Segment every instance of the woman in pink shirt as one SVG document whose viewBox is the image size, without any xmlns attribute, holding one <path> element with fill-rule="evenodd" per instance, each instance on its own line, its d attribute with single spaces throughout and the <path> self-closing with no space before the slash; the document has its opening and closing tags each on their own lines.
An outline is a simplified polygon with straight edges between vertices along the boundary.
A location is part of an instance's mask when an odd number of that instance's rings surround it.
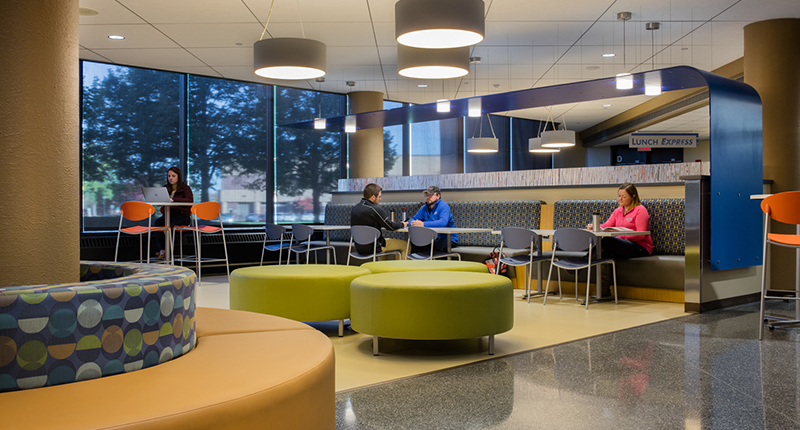
<svg viewBox="0 0 800 430">
<path fill-rule="evenodd" d="M 625 183 L 618 188 L 618 198 L 619 206 L 605 223 L 601 224 L 600 227 L 624 227 L 636 231 L 649 231 L 649 215 L 646 209 L 641 203 L 636 187 L 630 183 Z M 632 258 L 651 255 L 653 248 L 652 240 L 650 235 L 635 235 L 631 236 L 620 236 L 602 239 L 603 256 L 621 259 Z M 592 223 L 587 228 L 592 229 Z"/>
</svg>

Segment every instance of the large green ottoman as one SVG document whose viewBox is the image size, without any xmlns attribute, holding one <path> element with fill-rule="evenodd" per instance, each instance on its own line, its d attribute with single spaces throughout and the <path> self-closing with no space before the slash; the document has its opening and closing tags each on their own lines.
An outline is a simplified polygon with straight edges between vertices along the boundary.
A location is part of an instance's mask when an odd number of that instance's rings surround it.
<svg viewBox="0 0 800 430">
<path fill-rule="evenodd" d="M 350 289 L 351 311 L 351 327 L 356 331 L 373 336 L 373 354 L 378 356 L 378 337 L 403 339 L 424 340 L 459 339 L 489 336 L 489 355 L 494 354 L 494 335 L 510 330 L 513 326 L 513 285 L 507 277 L 485 273 L 449 271 L 428 271 L 424 272 L 400 272 L 374 274 L 359 277 L 353 280 Z"/>
<path fill-rule="evenodd" d="M 339 336 L 343 336 L 343 320 L 350 317 L 350 282 L 356 278 L 371 273 L 366 269 L 353 266 L 325 265 L 285 265 L 281 266 L 263 266 L 237 269 L 230 275 L 230 309 L 255 312 L 278 316 L 298 321 L 318 321 L 339 320 Z"/>
<path fill-rule="evenodd" d="M 374 274 L 380 273 L 395 272 L 430 271 L 458 271 L 484 273 L 488 273 L 488 269 L 484 264 L 476 262 L 452 260 L 388 260 L 365 263 L 360 266 L 369 270 Z"/>
</svg>

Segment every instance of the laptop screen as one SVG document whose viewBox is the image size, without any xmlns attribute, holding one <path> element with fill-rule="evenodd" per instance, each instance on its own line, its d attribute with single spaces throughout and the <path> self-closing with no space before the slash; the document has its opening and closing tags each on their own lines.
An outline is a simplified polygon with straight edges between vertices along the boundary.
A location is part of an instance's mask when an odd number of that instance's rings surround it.
<svg viewBox="0 0 800 430">
<path fill-rule="evenodd" d="M 143 187 L 142 190 L 144 196 L 144 200 L 149 203 L 169 203 L 170 201 L 169 193 L 166 187 Z"/>
</svg>

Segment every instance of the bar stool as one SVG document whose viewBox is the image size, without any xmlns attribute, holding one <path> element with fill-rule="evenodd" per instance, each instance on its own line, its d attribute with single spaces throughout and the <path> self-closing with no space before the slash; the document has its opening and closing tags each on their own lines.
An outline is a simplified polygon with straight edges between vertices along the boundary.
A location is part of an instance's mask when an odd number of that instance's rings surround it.
<svg viewBox="0 0 800 430">
<path fill-rule="evenodd" d="M 167 237 L 167 246 L 170 246 L 170 226 L 157 227 L 153 227 L 151 223 L 151 218 L 155 211 L 154 206 L 148 203 L 135 201 L 130 201 L 121 204 L 120 209 L 120 220 L 114 261 L 117 261 L 120 237 L 122 232 L 129 235 L 138 235 L 140 240 L 140 258 L 137 262 L 144 262 L 142 255 L 142 236 L 147 232 L 147 258 L 146 262 L 150 263 L 150 232 L 165 232 Z M 147 227 L 137 225 L 123 228 L 122 225 L 124 219 L 135 222 L 141 221 L 147 218 L 148 222 Z"/>
<path fill-rule="evenodd" d="M 223 224 L 220 216 L 221 206 L 219 202 L 205 202 L 195 204 L 191 208 L 191 212 L 193 225 L 187 226 L 175 226 L 173 229 L 173 244 L 174 242 L 174 233 L 192 232 L 194 236 L 195 252 L 194 256 L 184 256 L 182 249 L 182 240 L 180 247 L 180 257 L 172 261 L 194 261 L 196 264 L 196 271 L 198 275 L 198 285 L 201 281 L 201 263 L 224 261 L 226 265 L 226 274 L 230 282 L 230 274 L 226 242 Z M 201 254 L 201 238 L 203 234 L 217 234 L 221 234 L 225 258 L 204 258 Z M 205 221 L 212 221 L 217 220 L 220 226 L 199 225 L 201 219 Z"/>
</svg>

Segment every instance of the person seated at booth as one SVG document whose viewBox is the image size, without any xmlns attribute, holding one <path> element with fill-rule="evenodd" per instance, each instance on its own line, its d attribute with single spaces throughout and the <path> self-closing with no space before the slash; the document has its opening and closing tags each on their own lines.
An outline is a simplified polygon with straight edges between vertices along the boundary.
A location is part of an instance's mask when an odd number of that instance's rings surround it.
<svg viewBox="0 0 800 430">
<path fill-rule="evenodd" d="M 441 192 L 438 186 L 431 186 L 422 192 L 426 195 L 426 202 L 413 217 L 409 219 L 408 226 L 438 227 L 455 227 L 455 223 L 448 204 L 441 199 Z M 447 234 L 439 234 L 434 244 L 434 250 L 442 252 L 447 252 Z M 458 235 L 454 233 L 450 236 L 452 249 L 458 245 Z M 429 251 L 429 249 L 422 249 L 412 245 L 412 252 L 420 252 Z"/>
<path fill-rule="evenodd" d="M 373 227 L 381 231 L 382 228 L 392 231 L 407 227 L 408 222 L 402 221 L 392 221 L 390 218 L 379 204 L 382 197 L 382 189 L 378 184 L 370 183 L 365 187 L 361 201 L 352 208 L 351 213 L 351 226 L 356 226 L 360 225 Z M 406 241 L 398 239 L 387 239 L 383 237 L 382 233 L 378 240 L 376 252 L 399 250 L 404 254 L 406 247 Z M 355 248 L 360 254 L 369 255 L 373 253 L 373 248 L 355 243 Z M 401 259 L 406 258 L 402 254 Z"/>
<path fill-rule="evenodd" d="M 650 231 L 648 210 L 641 203 L 638 191 L 632 183 L 624 183 L 618 189 L 618 199 L 619 207 L 614 210 L 608 220 L 600 225 L 601 228 L 614 227 L 623 227 L 635 231 Z M 626 259 L 652 255 L 653 249 L 652 239 L 650 235 L 634 235 L 628 236 L 606 237 L 601 241 L 603 258 Z M 611 295 L 610 290 L 611 279 L 610 266 L 604 264 L 601 274 L 601 297 L 607 297 Z M 591 230 L 594 225 L 590 223 L 586 227 Z"/>
<path fill-rule="evenodd" d="M 193 203 L 193 194 L 191 189 L 182 179 L 182 171 L 176 166 L 172 166 L 167 173 L 167 183 L 164 185 L 168 190 L 171 202 L 180 202 Z M 170 228 L 179 225 L 187 226 L 191 224 L 191 206 L 170 206 Z M 165 243 L 166 237 L 159 234 L 155 234 L 160 250 L 157 254 L 159 259 L 165 259 Z M 155 220 L 154 226 L 164 226 L 166 217 L 164 216 L 166 207 L 162 206 L 160 209 L 162 216 Z"/>
</svg>

